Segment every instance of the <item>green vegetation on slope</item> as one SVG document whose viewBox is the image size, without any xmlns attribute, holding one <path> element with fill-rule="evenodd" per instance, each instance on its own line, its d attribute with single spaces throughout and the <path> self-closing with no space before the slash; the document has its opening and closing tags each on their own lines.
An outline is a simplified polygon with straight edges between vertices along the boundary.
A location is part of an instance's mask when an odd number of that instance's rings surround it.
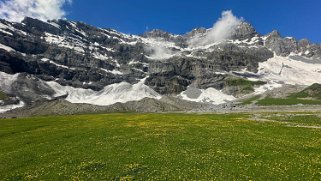
<svg viewBox="0 0 321 181">
<path fill-rule="evenodd" d="M 266 84 L 266 82 L 260 81 L 252 81 L 241 78 L 229 78 L 225 81 L 226 85 L 231 86 L 249 86 L 262 85 Z"/>
<path fill-rule="evenodd" d="M 295 93 L 289 96 L 289 97 L 294 98 L 308 98 L 321 99 L 321 84 L 316 84 L 318 83 L 314 84 L 308 87 L 302 91 L 297 93 Z"/>
<path fill-rule="evenodd" d="M 243 100 L 241 104 L 243 105 L 247 105 L 255 103 L 253 102 L 255 101 L 259 99 L 260 99 L 261 96 L 259 95 L 255 96 L 254 96 L 250 98 Z"/>
<path fill-rule="evenodd" d="M 254 86 L 257 86 L 266 84 L 266 82 L 260 81 L 250 81 L 246 79 L 240 78 L 227 78 L 225 81 L 225 86 L 230 87 L 235 87 L 234 93 L 235 92 L 237 92 L 241 94 L 248 94 L 254 92 Z"/>
<path fill-rule="evenodd" d="M 257 104 L 263 106 L 280 105 L 300 105 L 298 104 L 307 105 L 321 105 L 321 100 L 308 100 L 304 99 L 290 98 L 290 97 L 282 99 L 283 98 L 268 98 L 261 99 L 257 101 Z"/>
<path fill-rule="evenodd" d="M 268 97 L 260 100 L 256 103 L 259 105 L 263 105 L 265 106 L 274 105 L 296 105 L 300 104 L 305 105 L 321 105 L 321 84 L 314 84 L 301 91 L 297 93 L 294 93 L 285 98 L 272 98 Z"/>
<path fill-rule="evenodd" d="M 272 122 L 249 121 L 250 115 L 235 114 L 209 115 L 177 114 L 109 114 L 105 115 L 95 115 L 40 117 L 17 119 L 6 119 L 0 120 L 0 178 L 4 180 L 140 180 L 318 180 L 321 176 L 321 131 L 317 129 L 298 128 L 290 127 L 284 124 Z"/>
<path fill-rule="evenodd" d="M 7 98 L 7 96 L 4 92 L 0 90 L 0 100 L 3 100 Z"/>
</svg>

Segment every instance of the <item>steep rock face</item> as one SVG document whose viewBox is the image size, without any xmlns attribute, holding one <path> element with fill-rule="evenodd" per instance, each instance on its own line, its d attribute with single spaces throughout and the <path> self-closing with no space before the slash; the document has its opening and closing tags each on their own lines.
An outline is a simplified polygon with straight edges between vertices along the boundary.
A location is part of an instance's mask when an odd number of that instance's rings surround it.
<svg viewBox="0 0 321 181">
<path fill-rule="evenodd" d="M 263 47 L 257 48 L 247 48 L 235 45 L 236 44 L 221 44 L 216 51 L 209 52 L 206 59 L 214 66 L 216 67 L 216 71 L 224 70 L 225 71 L 236 71 L 244 69 L 246 69 L 253 72 L 257 72 L 258 63 L 261 62 L 265 61 L 270 58 L 273 57 L 273 53 L 267 49 Z"/>
<path fill-rule="evenodd" d="M 293 38 L 282 38 L 280 34 L 275 31 L 263 37 L 247 22 L 243 22 L 234 29 L 230 38 L 221 42 L 213 42 L 207 45 L 190 46 L 190 40 L 196 37 L 205 39 L 209 30 L 202 28 L 195 29 L 184 35 L 176 35 L 160 30 L 153 30 L 141 36 L 123 34 L 112 29 L 103 29 L 94 27 L 84 23 L 65 20 L 56 20 L 45 22 L 30 18 L 25 18 L 22 23 L 13 23 L 0 19 L 0 72 L 4 72 L 10 75 L 19 74 L 18 79 L 10 85 L 10 91 L 5 92 L 12 94 L 13 98 L 17 97 L 27 104 L 55 99 L 56 93 L 46 82 L 57 82 L 62 86 L 66 86 L 93 91 L 103 91 L 106 86 L 124 82 L 135 84 L 144 79 L 146 85 L 162 95 L 171 95 L 176 96 L 190 87 L 201 89 L 213 88 L 234 96 L 243 95 L 245 86 L 228 85 L 227 81 L 231 78 L 247 78 L 246 72 L 258 73 L 260 64 L 271 58 L 275 55 L 286 56 L 293 54 L 302 57 L 307 61 L 311 59 L 315 62 L 321 60 L 321 46 L 305 40 L 298 41 Z"/>
<path fill-rule="evenodd" d="M 186 48 L 188 45 L 186 41 L 187 40 L 186 37 L 179 35 L 174 35 L 170 33 L 157 29 L 144 33 L 143 37 L 145 38 L 149 38 L 161 40 L 169 42 L 173 42 L 176 46 L 184 48 Z"/>
<path fill-rule="evenodd" d="M 118 83 L 122 81 L 126 81 L 131 83 L 136 82 L 135 78 L 143 78 L 145 69 L 142 67 L 141 72 L 137 70 L 138 66 L 133 69 L 125 65 L 130 61 L 134 59 L 140 62 L 146 61 L 142 55 L 144 49 L 142 45 L 130 46 L 132 45 L 123 42 L 131 42 L 126 38 L 130 38 L 133 42 L 135 38 L 125 36 L 113 30 L 98 29 L 84 24 L 60 20 L 48 22 L 43 22 L 35 19 L 27 18 L 20 24 L 12 23 L 1 20 L 1 23 L 5 30 L 0 37 L 0 44 L 4 45 L 13 49 L 9 52 L 1 50 L 1 70 L 10 73 L 24 72 L 36 75 L 40 78 L 48 80 L 58 79 L 66 84 L 78 87 L 88 88 L 88 86 L 82 86 L 84 82 L 92 82 L 90 88 L 97 90 L 102 88 L 107 85 L 114 83 Z M 123 72 L 119 72 L 122 67 Z"/>
<path fill-rule="evenodd" d="M 246 71 L 257 72 L 258 70 L 258 63 L 263 62 L 272 57 L 273 57 L 273 53 L 266 48 L 252 49 L 244 48 L 231 44 L 221 44 L 213 49 L 211 52 L 203 52 L 203 58 L 181 57 L 174 57 L 166 61 L 159 61 L 151 62 L 149 69 L 150 76 L 147 80 L 147 85 L 154 87 L 161 86 L 165 88 L 155 90 L 162 94 L 176 94 L 183 90 L 183 91 L 193 82 L 198 87 L 206 88 L 213 87 L 220 89 L 222 89 L 224 85 L 221 81 L 215 78 L 216 72 L 226 72 L 248 70 Z M 175 86 L 180 88 L 173 88 L 171 84 L 175 83 Z M 173 82 L 173 79 L 176 75 L 175 81 Z M 166 88 L 167 86 L 171 87 Z"/>
<path fill-rule="evenodd" d="M 191 80 L 185 78 L 180 76 L 174 75 L 176 76 L 170 76 L 167 74 L 153 74 L 153 75 L 149 77 L 146 81 L 146 85 L 147 85 L 159 93 L 165 95 L 176 95 L 181 92 L 185 90 L 186 90 L 187 86 L 191 83 Z"/>
<path fill-rule="evenodd" d="M 143 37 L 148 38 L 160 38 L 166 41 L 183 42 L 184 40 L 183 36 L 179 35 L 174 35 L 170 33 L 157 29 L 144 33 Z"/>
</svg>

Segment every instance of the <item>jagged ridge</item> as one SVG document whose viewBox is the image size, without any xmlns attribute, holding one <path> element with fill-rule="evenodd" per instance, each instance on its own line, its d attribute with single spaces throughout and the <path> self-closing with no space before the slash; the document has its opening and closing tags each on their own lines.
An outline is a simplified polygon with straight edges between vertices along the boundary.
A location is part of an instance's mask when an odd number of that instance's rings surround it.
<svg viewBox="0 0 321 181">
<path fill-rule="evenodd" d="M 252 80 L 260 80 L 266 76 L 266 72 L 273 61 L 274 54 L 281 57 L 289 57 L 300 62 L 321 64 L 321 47 L 306 40 L 297 41 L 293 38 L 284 38 L 276 31 L 264 36 L 260 35 L 249 23 L 243 22 L 235 29 L 228 40 L 207 45 L 190 47 L 190 39 L 204 37 L 209 30 L 202 28 L 196 29 L 184 35 L 175 35 L 159 30 L 150 31 L 141 36 L 123 34 L 114 30 L 97 28 L 80 22 L 74 22 L 66 20 L 56 20 L 45 22 L 30 18 L 26 18 L 20 23 L 13 23 L 0 19 L 0 71 L 5 73 L 3 81 L 13 80 L 6 84 L 1 84 L 1 89 L 28 104 L 39 101 L 51 100 L 56 98 L 58 92 L 46 82 L 55 82 L 64 87 L 72 87 L 76 89 L 87 89 L 94 92 L 103 91 L 105 87 L 125 82 L 136 85 L 140 80 L 146 78 L 145 84 L 151 88 L 148 92 L 156 91 L 158 94 L 175 96 L 180 95 L 190 87 L 205 90 L 213 88 L 227 94 L 237 97 L 244 96 L 244 88 L 248 89 L 250 93 L 256 90 L 242 85 L 230 85 L 226 82 L 232 78 L 240 78 Z M 287 68 L 282 62 L 281 72 Z M 268 75 L 274 75 L 274 71 L 270 71 Z M 272 78 L 274 82 L 280 79 Z M 63 97 L 68 99 L 68 94 Z M 318 76 L 317 71 L 314 75 Z"/>
</svg>

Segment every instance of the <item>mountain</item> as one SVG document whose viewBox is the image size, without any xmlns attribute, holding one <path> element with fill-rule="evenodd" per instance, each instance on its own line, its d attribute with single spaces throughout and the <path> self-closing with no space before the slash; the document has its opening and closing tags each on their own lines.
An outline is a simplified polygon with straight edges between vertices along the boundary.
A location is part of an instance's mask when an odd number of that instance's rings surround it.
<svg viewBox="0 0 321 181">
<path fill-rule="evenodd" d="M 306 39 L 298 41 L 294 38 L 288 37 L 283 38 L 276 30 L 266 35 L 261 35 L 248 23 L 244 21 L 238 25 L 227 39 L 216 41 L 210 41 L 209 36 L 212 29 L 198 28 L 184 35 L 176 35 L 160 30 L 153 30 L 142 35 L 127 35 L 112 29 L 97 28 L 84 23 L 65 20 L 54 20 L 46 22 L 26 17 L 21 23 L 15 23 L 0 19 L 0 113 L 18 107 L 30 107 L 56 101 L 65 100 L 69 103 L 102 106 L 110 106 L 121 104 L 123 108 L 133 101 L 137 104 L 147 98 L 153 100 L 163 107 L 170 104 L 178 110 L 198 108 L 207 105 L 215 105 L 229 102 L 248 95 L 257 94 L 286 85 L 303 85 L 307 86 L 317 83 L 321 83 L 321 46 L 310 42 Z M 190 104 L 195 106 L 184 106 L 180 108 L 181 100 L 185 100 L 184 105 Z M 120 111 L 134 110 L 135 105 Z"/>
</svg>

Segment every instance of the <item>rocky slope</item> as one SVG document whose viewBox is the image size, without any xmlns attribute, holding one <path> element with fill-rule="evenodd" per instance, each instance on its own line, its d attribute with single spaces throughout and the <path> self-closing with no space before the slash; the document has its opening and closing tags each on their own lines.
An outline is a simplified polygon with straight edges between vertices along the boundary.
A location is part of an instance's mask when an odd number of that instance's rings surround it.
<svg viewBox="0 0 321 181">
<path fill-rule="evenodd" d="M 93 27 L 84 23 L 65 20 L 56 20 L 45 22 L 30 18 L 26 18 L 20 23 L 16 23 L 0 20 L 0 90 L 5 94 L 10 95 L 10 99 L 0 100 L 0 110 L 5 111 L 13 108 L 37 104 L 55 100 L 65 100 L 71 103 L 84 103 L 99 106 L 110 106 L 114 104 L 135 101 L 139 102 L 145 98 L 149 98 L 156 101 L 165 96 L 197 102 L 215 104 L 221 104 L 249 94 L 259 94 L 271 89 L 287 84 L 310 85 L 314 83 L 321 83 L 321 46 L 305 40 L 298 41 L 289 37 L 283 38 L 276 30 L 267 35 L 260 35 L 248 22 L 241 22 L 233 31 L 230 38 L 222 41 L 199 44 L 194 44 L 208 35 L 210 30 L 202 28 L 196 29 L 184 35 L 176 35 L 159 30 L 154 30 L 141 35 L 127 35 L 111 29 L 105 29 Z M 157 108 L 154 104 L 143 102 L 147 104 Z"/>
</svg>

